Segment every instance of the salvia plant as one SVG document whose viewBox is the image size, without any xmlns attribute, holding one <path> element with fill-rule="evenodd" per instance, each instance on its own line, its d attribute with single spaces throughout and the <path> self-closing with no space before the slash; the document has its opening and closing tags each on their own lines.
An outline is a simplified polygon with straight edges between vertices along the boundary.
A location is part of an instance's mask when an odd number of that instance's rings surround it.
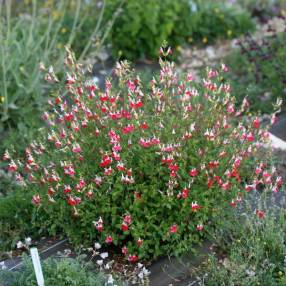
<svg viewBox="0 0 286 286">
<path fill-rule="evenodd" d="M 78 246 L 97 242 L 118 247 L 130 262 L 135 262 L 139 259 L 152 259 L 163 254 L 178 254 L 190 248 L 202 238 L 207 229 L 216 225 L 215 217 L 219 211 L 234 207 L 242 201 L 246 193 L 261 185 L 266 185 L 274 191 L 278 191 L 282 184 L 281 178 L 275 176 L 275 170 L 268 170 L 266 164 L 256 159 L 255 154 L 268 138 L 268 133 L 261 128 L 259 118 L 248 119 L 242 115 L 248 104 L 246 99 L 240 109 L 236 109 L 229 84 L 223 83 L 223 74 L 229 71 L 225 64 L 218 70 L 208 70 L 206 78 L 200 83 L 190 73 L 180 77 L 177 73 L 175 64 L 166 60 L 171 52 L 170 48 L 162 47 L 160 60 L 161 70 L 146 87 L 127 62 L 118 62 L 114 69 L 114 79 L 105 79 L 105 90 L 100 90 L 80 64 L 76 63 L 74 56 L 68 48 L 65 62 L 66 76 L 61 80 L 53 71 L 42 66 L 46 73 L 45 79 L 54 85 L 53 97 L 50 101 L 51 110 L 42 114 L 47 126 L 43 133 L 43 138 L 33 142 L 26 148 L 26 157 L 21 160 L 13 160 L 13 156 L 7 152 L 3 155 L 9 169 L 27 192 L 34 192 L 32 201 L 37 212 L 42 213 L 49 222 L 51 230 L 60 229 Z"/>
</svg>

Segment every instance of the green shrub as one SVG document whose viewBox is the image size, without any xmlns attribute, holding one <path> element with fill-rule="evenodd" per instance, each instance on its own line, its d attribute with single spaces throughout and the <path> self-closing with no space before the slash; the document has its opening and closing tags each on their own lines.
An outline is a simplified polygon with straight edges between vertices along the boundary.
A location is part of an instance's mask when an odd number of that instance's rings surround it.
<svg viewBox="0 0 286 286">
<path fill-rule="evenodd" d="M 241 9 L 237 6 L 233 6 L 219 1 L 208 1 L 198 0 L 198 9 L 194 16 L 200 20 L 196 20 L 195 24 L 193 24 L 191 19 L 189 24 L 192 28 L 192 35 L 193 41 L 202 41 L 202 40 L 206 43 L 211 42 L 218 38 L 234 38 L 238 36 L 247 32 L 253 31 L 255 27 L 254 23 L 249 14 L 246 10 Z"/>
<path fill-rule="evenodd" d="M 179 78 L 173 63 L 160 59 L 161 68 L 160 75 L 154 78 L 147 87 L 142 85 L 140 80 L 126 62 L 118 63 L 114 71 L 118 78 L 118 85 L 107 79 L 105 91 L 100 91 L 96 85 L 84 75 L 82 68 L 76 64 L 73 56 L 68 49 L 65 84 L 59 83 L 54 84 L 53 112 L 44 114 L 43 118 L 47 121 L 47 129 L 43 131 L 44 138 L 27 146 L 25 158 L 20 162 L 13 160 L 7 151 L 3 157 L 8 163 L 8 168 L 24 186 L 26 191 L 33 196 L 32 203 L 42 212 L 46 212 L 47 223 L 51 232 L 60 228 L 76 246 L 89 245 L 93 240 L 108 244 L 113 244 L 121 248 L 129 260 L 135 262 L 138 258 L 153 258 L 167 253 L 178 254 L 190 248 L 203 237 L 203 229 L 216 224 L 213 218 L 220 209 L 229 208 L 232 203 L 238 201 L 245 188 L 249 191 L 254 188 L 256 183 L 245 186 L 256 160 L 253 156 L 261 144 L 267 137 L 267 133 L 260 129 L 260 121 L 256 117 L 252 122 L 240 116 L 238 126 L 236 118 L 244 111 L 246 104 L 236 111 L 234 107 L 234 98 L 230 94 L 230 85 L 222 83 L 220 73 L 226 72 L 226 67 L 222 66 L 221 71 L 209 70 L 206 79 L 201 83 L 194 83 L 190 74 Z M 68 104 L 62 99 L 66 92 L 70 93 L 72 103 Z M 54 82 L 56 76 L 47 70 L 47 78 Z"/>
<path fill-rule="evenodd" d="M 112 281 L 110 277 L 108 281 L 108 276 L 97 271 L 93 268 L 91 263 L 87 263 L 83 261 L 83 256 L 77 259 L 65 258 L 49 258 L 42 263 L 42 267 L 45 285 L 62 286 L 91 286 L 114 285 L 114 283 L 107 283 Z M 38 285 L 36 279 L 33 266 L 30 258 L 24 255 L 24 262 L 23 269 L 15 272 L 0 270 L 0 282 L 2 286 L 34 286 Z M 118 283 L 116 285 L 122 285 L 124 284 Z"/>
<path fill-rule="evenodd" d="M 13 192 L 4 197 L 0 197 L 0 251 L 9 250 L 15 247 L 16 243 L 24 237 L 27 237 L 35 234 L 32 224 L 32 214 L 31 201 L 32 195 L 26 192 L 21 189 Z"/>
<path fill-rule="evenodd" d="M 121 9 L 122 11 L 116 20 L 110 34 L 110 40 L 112 44 L 112 50 L 115 58 L 120 57 L 134 60 L 140 58 L 157 58 L 158 48 L 165 39 L 174 47 L 184 43 L 188 40 L 192 42 L 212 41 L 218 38 L 231 38 L 253 29 L 254 25 L 248 13 L 238 7 L 233 7 L 222 2 L 210 1 L 165 0 L 167 1 L 149 0 L 145 1 L 143 6 L 140 1 L 133 0 L 123 2 Z M 121 0 L 107 0 L 106 18 L 108 19 L 122 2 Z"/>
</svg>

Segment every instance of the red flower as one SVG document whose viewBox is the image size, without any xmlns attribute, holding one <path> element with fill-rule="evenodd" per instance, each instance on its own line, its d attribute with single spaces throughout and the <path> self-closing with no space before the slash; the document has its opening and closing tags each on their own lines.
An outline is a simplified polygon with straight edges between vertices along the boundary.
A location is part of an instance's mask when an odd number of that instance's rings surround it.
<svg viewBox="0 0 286 286">
<path fill-rule="evenodd" d="M 169 230 L 170 233 L 176 233 L 178 229 L 176 224 L 175 224 L 171 226 Z"/>
<path fill-rule="evenodd" d="M 143 241 L 140 237 L 137 241 L 137 245 L 140 247 L 142 245 Z"/>
<path fill-rule="evenodd" d="M 198 210 L 202 207 L 196 203 L 198 202 L 192 202 L 191 205 L 192 211 L 196 212 Z"/>
<path fill-rule="evenodd" d="M 230 203 L 230 206 L 235 207 L 236 207 L 236 201 L 232 200 Z"/>
<path fill-rule="evenodd" d="M 198 231 L 202 231 L 204 228 L 205 227 L 201 224 L 198 224 L 196 228 Z"/>
<path fill-rule="evenodd" d="M 185 188 L 182 190 L 182 195 L 181 193 L 182 198 L 186 199 L 187 198 L 189 193 L 189 189 Z"/>
<path fill-rule="evenodd" d="M 128 261 L 134 263 L 138 261 L 138 256 L 136 255 L 129 255 L 128 257 Z"/>
<path fill-rule="evenodd" d="M 121 226 L 121 230 L 124 231 L 128 231 L 129 229 L 128 225 L 126 223 L 122 223 Z"/>
<path fill-rule="evenodd" d="M 198 172 L 196 168 L 194 168 L 190 170 L 189 175 L 192 177 L 194 177 L 198 175 Z"/>
<path fill-rule="evenodd" d="M 48 190 L 48 195 L 51 196 L 55 193 L 55 191 L 51 186 Z"/>
<path fill-rule="evenodd" d="M 70 193 L 71 192 L 71 188 L 68 184 L 67 187 L 65 184 L 64 189 L 64 193 Z"/>
<path fill-rule="evenodd" d="M 67 201 L 68 203 L 68 205 L 73 206 L 75 206 L 77 204 L 76 200 L 72 197 L 68 197 Z"/>
<path fill-rule="evenodd" d="M 169 170 L 175 172 L 177 172 L 179 170 L 179 166 L 176 164 L 172 164 L 172 162 L 169 166 Z"/>
<path fill-rule="evenodd" d="M 96 229 L 100 232 L 102 232 L 104 227 L 103 228 L 103 224 L 101 223 L 99 223 L 96 225 Z"/>
<path fill-rule="evenodd" d="M 11 161 L 11 163 L 9 163 L 8 167 L 8 171 L 13 172 L 17 171 L 17 166 L 14 161 Z"/>
<path fill-rule="evenodd" d="M 126 246 L 124 246 L 121 251 L 122 251 L 122 254 L 127 255 L 128 254 L 128 250 Z"/>
<path fill-rule="evenodd" d="M 261 219 L 263 219 L 265 216 L 265 212 L 264 212 L 260 210 L 256 210 L 256 215 Z"/>
<path fill-rule="evenodd" d="M 88 198 L 92 198 L 93 194 L 94 194 L 93 191 L 91 191 L 91 190 L 87 192 L 86 195 Z"/>
<path fill-rule="evenodd" d="M 260 125 L 260 121 L 259 118 L 256 117 L 253 121 L 253 128 L 258 129 L 259 129 Z"/>
<path fill-rule="evenodd" d="M 131 215 L 126 215 L 123 220 L 124 220 L 124 222 L 128 225 L 130 225 L 132 223 L 132 219 Z"/>
<path fill-rule="evenodd" d="M 32 203 L 36 206 L 39 206 L 41 203 L 41 199 L 40 195 L 36 194 L 38 195 L 34 195 L 32 199 Z"/>
<path fill-rule="evenodd" d="M 147 123 L 146 122 L 142 122 L 144 123 L 141 123 L 139 127 L 144 130 L 148 129 L 149 127 Z"/>
<path fill-rule="evenodd" d="M 109 244 L 111 244 L 113 241 L 112 235 L 111 237 L 110 235 L 106 237 L 105 242 Z"/>
<path fill-rule="evenodd" d="M 100 163 L 100 167 L 108 167 L 112 162 L 112 157 L 111 159 L 108 155 L 104 155 L 102 158 L 101 162 Z"/>
</svg>

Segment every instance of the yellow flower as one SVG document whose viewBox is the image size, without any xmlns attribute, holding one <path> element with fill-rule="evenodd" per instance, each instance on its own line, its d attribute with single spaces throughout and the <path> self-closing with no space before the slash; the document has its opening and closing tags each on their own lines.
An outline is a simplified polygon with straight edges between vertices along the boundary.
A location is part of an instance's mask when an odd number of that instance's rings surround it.
<svg viewBox="0 0 286 286">
<path fill-rule="evenodd" d="M 46 2 L 45 0 L 44 7 L 47 8 L 52 7 L 54 3 L 54 1 L 52 0 L 47 0 Z"/>
<path fill-rule="evenodd" d="M 4 96 L 1 96 L 0 98 L 0 102 L 3 103 L 4 103 L 5 99 Z"/>
<path fill-rule="evenodd" d="M 64 34 L 68 31 L 67 30 L 64 26 L 61 30 L 61 33 Z"/>
<path fill-rule="evenodd" d="M 56 45 L 57 49 L 62 49 L 63 48 L 63 44 L 61 43 L 57 43 Z"/>
<path fill-rule="evenodd" d="M 229 38 L 232 34 L 232 30 L 228 30 L 227 32 L 227 36 L 229 36 Z"/>
<path fill-rule="evenodd" d="M 72 6 L 70 7 L 75 7 L 76 5 L 76 1 L 71 1 L 70 5 Z"/>
<path fill-rule="evenodd" d="M 182 51 L 182 48 L 179 44 L 176 48 L 177 51 L 180 52 Z"/>
<path fill-rule="evenodd" d="M 282 270 L 281 272 L 280 270 L 278 273 L 279 276 L 282 276 L 283 274 Z"/>
<path fill-rule="evenodd" d="M 206 37 L 205 36 L 202 40 L 202 41 L 205 45 L 208 41 L 208 38 Z"/>
<path fill-rule="evenodd" d="M 286 9 L 283 9 L 281 12 L 282 16 L 286 17 Z"/>
<path fill-rule="evenodd" d="M 193 42 L 193 38 L 191 37 L 189 37 L 188 40 L 189 43 L 192 43 Z"/>
<path fill-rule="evenodd" d="M 52 16 L 54 20 L 58 20 L 61 16 L 61 12 L 58 10 L 53 10 L 52 12 Z"/>
<path fill-rule="evenodd" d="M 30 0 L 24 0 L 24 4 L 27 5 L 31 4 L 30 3 Z"/>
</svg>

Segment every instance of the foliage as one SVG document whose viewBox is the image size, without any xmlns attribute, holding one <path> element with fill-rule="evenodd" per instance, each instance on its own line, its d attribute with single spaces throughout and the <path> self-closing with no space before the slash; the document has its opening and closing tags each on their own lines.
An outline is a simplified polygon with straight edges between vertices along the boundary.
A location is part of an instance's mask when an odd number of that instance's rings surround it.
<svg viewBox="0 0 286 286">
<path fill-rule="evenodd" d="M 112 44 L 112 50 L 115 58 L 120 57 L 134 60 L 140 58 L 156 58 L 158 49 L 162 42 L 166 40 L 173 46 L 177 46 L 184 43 L 188 40 L 192 42 L 206 43 L 218 38 L 235 37 L 245 32 L 253 29 L 254 25 L 249 15 L 246 11 L 221 2 L 213 1 L 206 1 L 168 0 L 164 1 L 152 0 L 146 0 L 142 6 L 140 1 L 132 0 L 123 2 L 121 13 L 116 20 L 110 34 L 110 40 Z M 107 20 L 113 14 L 115 10 L 122 1 L 120 0 L 108 0 L 106 16 Z"/>
<path fill-rule="evenodd" d="M 248 11 L 254 16 L 259 18 L 264 21 L 270 17 L 271 17 L 279 15 L 281 9 L 285 8 L 285 2 L 282 0 L 230 0 L 239 4 Z"/>
<path fill-rule="evenodd" d="M 101 30 L 102 26 L 101 23 L 104 7 L 99 8 L 95 5 L 87 8 L 85 4 L 80 0 L 74 1 L 68 1 L 64 0 L 58 1 L 55 5 L 47 6 L 49 1 L 43 4 L 33 0 L 31 6 L 25 7 L 25 13 L 19 13 L 17 17 L 12 15 L 12 1 L 1 1 L 0 6 L 0 15 L 1 19 L 0 32 L 0 84 L 1 88 L 0 101 L 0 131 L 14 127 L 20 130 L 28 126 L 35 129 L 39 126 L 38 121 L 34 119 L 45 108 L 47 101 L 46 95 L 48 87 L 43 82 L 39 73 L 40 61 L 44 61 L 47 65 L 52 61 L 56 70 L 63 64 L 63 44 L 67 44 L 75 47 L 78 55 L 82 58 L 89 51 L 94 38 L 99 36 L 106 37 Z M 91 8 L 96 19 L 93 23 L 92 30 L 90 22 L 85 20 L 90 18 Z M 90 28 L 83 33 L 79 33 L 80 29 L 86 28 L 86 22 Z M 100 41 L 99 45 L 103 43 Z"/>
<path fill-rule="evenodd" d="M 262 40 L 256 40 L 249 35 L 239 42 L 240 49 L 230 54 L 225 60 L 229 66 L 232 72 L 228 78 L 231 82 L 234 94 L 238 97 L 238 102 L 242 101 L 245 95 L 244 91 L 242 91 L 241 86 L 246 86 L 247 96 L 251 104 L 253 110 L 260 110 L 265 113 L 271 112 L 270 104 L 275 102 L 277 98 L 285 95 L 286 81 L 286 52 L 284 48 L 286 41 L 286 36 L 284 32 L 278 33 L 274 30 L 269 37 L 267 37 Z"/>
<path fill-rule="evenodd" d="M 220 70 L 209 70 L 206 79 L 201 83 L 195 83 L 191 74 L 179 78 L 174 64 L 160 58 L 161 72 L 150 83 L 150 87 L 142 85 L 140 79 L 131 69 L 127 62 L 117 63 L 114 72 L 118 79 L 118 84 L 106 78 L 105 91 L 100 91 L 96 85 L 85 76 L 81 65 L 76 64 L 74 57 L 67 48 L 66 65 L 67 69 L 65 78 L 60 82 L 56 74 L 47 69 L 45 79 L 54 84 L 53 113 L 44 112 L 43 117 L 47 123 L 42 140 L 31 143 L 26 150 L 26 156 L 20 161 L 13 160 L 8 152 L 3 155 L 8 164 L 8 169 L 33 197 L 32 201 L 39 211 L 47 213 L 50 231 L 60 228 L 77 246 L 90 244 L 94 240 L 108 245 L 113 244 L 121 248 L 128 260 L 134 262 L 139 258 L 153 258 L 166 253 L 178 254 L 188 249 L 200 240 L 209 223 L 215 224 L 212 218 L 221 209 L 228 208 L 239 201 L 244 192 L 255 188 L 255 184 L 245 185 L 245 179 L 250 177 L 251 169 L 256 160 L 253 156 L 261 144 L 269 134 L 261 129 L 258 117 L 250 121 L 240 116 L 247 106 L 246 100 L 240 109 L 235 110 L 234 99 L 230 94 L 230 86 L 222 81 L 221 73 L 227 72 L 227 67 L 223 65 Z M 162 48 L 161 52 L 164 57 L 168 55 L 170 49 Z M 271 183 L 272 188 L 280 188 L 279 184 Z M 69 101 L 64 98 L 67 92 Z"/>
<path fill-rule="evenodd" d="M 207 275 L 203 285 L 239 285 L 243 286 L 260 285 L 285 285 L 286 281 L 286 248 L 285 233 L 286 229 L 285 218 L 285 212 L 272 208 L 267 210 L 263 216 L 259 216 L 250 209 L 236 215 L 237 223 L 226 222 L 215 236 L 219 251 L 223 245 L 224 257 L 211 255 L 204 271 Z"/>
<path fill-rule="evenodd" d="M 18 240 L 24 237 L 28 237 L 30 235 L 35 234 L 32 225 L 32 210 L 30 202 L 32 197 L 30 193 L 25 192 L 21 189 L 22 190 L 15 190 L 11 193 L 4 197 L 0 197 L 0 250 L 9 250 L 15 246 Z"/>
<path fill-rule="evenodd" d="M 238 6 L 229 5 L 220 1 L 209 1 L 197 0 L 197 9 L 191 17 L 194 16 L 196 19 L 195 23 L 192 23 L 192 18 L 190 20 L 189 24 L 192 28 L 192 32 L 191 37 L 194 42 L 200 41 L 198 42 L 208 43 L 213 41 L 218 38 L 233 38 L 245 33 L 249 32 L 254 30 L 254 23 L 249 14 L 246 10 L 242 9 Z"/>
<path fill-rule="evenodd" d="M 78 259 L 64 258 L 49 258 L 42 263 L 43 274 L 45 281 L 45 285 L 62 286 L 83 286 L 90 285 L 88 286 L 114 285 L 111 279 L 107 277 L 104 274 L 94 270 L 91 264 L 83 261 L 83 257 L 79 257 Z M 36 286 L 37 283 L 33 266 L 30 258 L 24 255 L 24 265 L 22 270 L 15 272 L 0 270 L 0 281 L 2 286 Z"/>
</svg>

